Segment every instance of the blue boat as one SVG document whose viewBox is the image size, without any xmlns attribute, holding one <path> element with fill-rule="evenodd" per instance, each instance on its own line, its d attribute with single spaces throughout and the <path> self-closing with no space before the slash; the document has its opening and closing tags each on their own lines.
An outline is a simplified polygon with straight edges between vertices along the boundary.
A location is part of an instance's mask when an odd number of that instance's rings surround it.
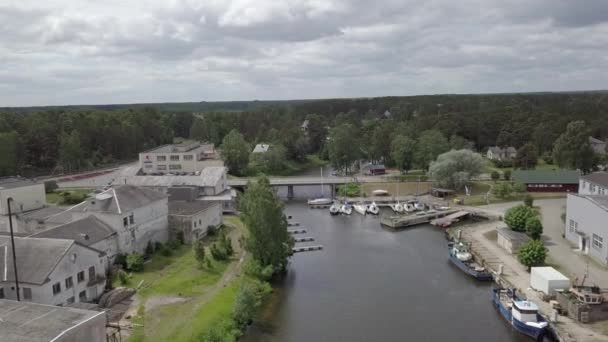
<svg viewBox="0 0 608 342">
<path fill-rule="evenodd" d="M 456 241 L 448 243 L 449 251 L 449 257 L 451 261 L 465 273 L 480 281 L 488 281 L 493 280 L 492 274 L 482 266 L 475 261 L 473 255 L 470 253 L 468 245 L 460 241 Z"/>
<path fill-rule="evenodd" d="M 493 296 L 492 301 L 501 314 L 517 331 L 530 337 L 537 341 L 541 341 L 543 337 L 547 332 L 548 327 L 548 323 L 538 312 L 538 307 L 535 303 L 525 300 L 523 300 L 516 296 L 515 290 L 511 289 L 493 289 Z"/>
</svg>

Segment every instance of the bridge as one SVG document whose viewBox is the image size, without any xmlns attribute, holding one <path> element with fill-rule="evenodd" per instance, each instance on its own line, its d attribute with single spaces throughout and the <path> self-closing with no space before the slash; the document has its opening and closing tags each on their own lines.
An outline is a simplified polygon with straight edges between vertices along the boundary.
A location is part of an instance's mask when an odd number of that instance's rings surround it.
<svg viewBox="0 0 608 342">
<path fill-rule="evenodd" d="M 357 183 L 368 183 L 389 182 L 390 180 L 385 177 L 374 177 L 370 176 L 354 177 L 322 177 L 295 176 L 291 177 L 269 177 L 270 185 L 279 186 L 328 185 L 339 185 L 356 182 Z M 258 178 L 231 178 L 227 180 L 228 185 L 232 187 L 245 187 L 249 181 L 254 181 Z"/>
</svg>

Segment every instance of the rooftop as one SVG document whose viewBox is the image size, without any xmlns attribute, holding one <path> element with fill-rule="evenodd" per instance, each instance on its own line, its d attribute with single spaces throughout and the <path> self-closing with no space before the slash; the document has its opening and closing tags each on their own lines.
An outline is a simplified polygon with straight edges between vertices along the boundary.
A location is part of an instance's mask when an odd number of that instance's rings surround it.
<svg viewBox="0 0 608 342">
<path fill-rule="evenodd" d="M 179 176 L 175 175 L 171 176 L 167 175 L 155 176 L 132 176 L 124 178 L 121 183 L 126 182 L 126 184 L 137 186 L 154 186 L 159 187 L 182 186 L 187 186 L 189 185 L 203 187 L 215 187 L 224 176 L 226 172 L 226 167 L 211 166 L 203 169 L 199 175 L 193 175 Z"/>
<path fill-rule="evenodd" d="M 54 215 L 65 211 L 66 210 L 55 206 L 48 206 L 42 208 L 29 211 L 17 214 L 16 216 L 25 221 L 36 220 L 44 220 L 49 217 Z"/>
<path fill-rule="evenodd" d="M 17 188 L 21 187 L 34 185 L 41 184 L 33 180 L 26 178 L 18 176 L 14 176 L 16 177 L 0 177 L 0 190 L 4 189 L 8 189 Z"/>
<path fill-rule="evenodd" d="M 597 172 L 586 175 L 581 177 L 583 180 L 599 185 L 608 187 L 608 172 L 602 172 L 604 171 L 600 172 Z"/>
<path fill-rule="evenodd" d="M 214 144 L 195 142 L 197 141 L 186 141 L 176 144 L 168 144 L 157 147 L 156 148 L 141 152 L 142 153 L 147 153 L 152 154 L 159 153 L 157 154 L 176 153 L 183 153 L 195 150 L 199 151 L 203 151 L 214 150 Z"/>
<path fill-rule="evenodd" d="M 2 318 L 0 322 L 0 340 L 3 342 L 46 342 L 51 341 L 60 336 L 63 332 L 88 320 L 106 314 L 103 312 L 99 312 L 66 307 L 51 306 L 32 303 L 30 302 L 19 302 L 0 299 L 0 314 Z"/>
<path fill-rule="evenodd" d="M 59 239 L 65 239 L 74 240 L 86 246 L 90 246 L 117 233 L 106 224 L 93 215 L 89 216 L 42 232 L 41 232 L 31 236 L 32 237 Z"/>
<path fill-rule="evenodd" d="M 576 195 L 576 196 L 587 199 L 599 207 L 607 211 L 608 211 L 608 196 L 588 195 Z"/>
<path fill-rule="evenodd" d="M 526 242 L 530 240 L 530 236 L 529 238 L 525 233 L 521 232 L 514 231 L 508 228 L 497 228 L 497 233 L 501 235 L 507 239 L 511 241 L 517 241 Z"/>
<path fill-rule="evenodd" d="M 515 181 L 527 184 L 578 184 L 579 182 L 580 172 L 575 170 L 514 170 L 512 176 Z"/>
<path fill-rule="evenodd" d="M 147 188 L 130 185 L 121 185 L 109 189 L 96 195 L 73 207 L 69 210 L 84 212 L 87 211 L 102 212 L 118 214 L 146 206 L 150 204 L 168 197 L 163 193 Z"/>
<path fill-rule="evenodd" d="M 194 200 L 196 201 L 169 201 L 169 215 L 181 215 L 188 216 L 196 214 L 218 204 L 217 202 Z"/>
</svg>

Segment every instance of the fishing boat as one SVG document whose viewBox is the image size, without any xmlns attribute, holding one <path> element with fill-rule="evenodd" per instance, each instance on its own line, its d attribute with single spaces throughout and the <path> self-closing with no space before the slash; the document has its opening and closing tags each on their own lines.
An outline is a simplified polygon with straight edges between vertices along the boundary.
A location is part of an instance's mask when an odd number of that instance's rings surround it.
<svg viewBox="0 0 608 342">
<path fill-rule="evenodd" d="M 539 342 L 545 334 L 548 328 L 548 322 L 538 312 L 538 306 L 534 303 L 530 301 L 520 299 L 515 293 L 514 289 L 507 289 L 499 288 L 493 290 L 493 295 L 492 300 L 495 307 L 499 310 L 501 314 L 517 331 L 534 339 Z"/>
<path fill-rule="evenodd" d="M 372 203 L 368 205 L 366 209 L 367 209 L 367 213 L 374 215 L 378 215 L 379 213 L 379 208 L 375 202 L 372 202 Z"/>
<path fill-rule="evenodd" d="M 316 206 L 325 205 L 329 205 L 333 203 L 333 200 L 328 198 L 318 198 L 314 199 L 309 199 L 308 201 L 308 205 Z"/>
<path fill-rule="evenodd" d="M 329 211 L 331 215 L 336 215 L 340 214 L 340 206 L 339 204 L 334 202 L 331 206 L 330 205 Z"/>
<path fill-rule="evenodd" d="M 375 196 L 388 196 L 389 194 L 390 193 L 386 190 L 380 189 L 376 189 L 378 190 L 373 190 L 372 193 Z"/>
<path fill-rule="evenodd" d="M 478 280 L 485 281 L 493 280 L 492 274 L 482 266 L 476 262 L 467 245 L 460 241 L 456 241 L 448 243 L 450 261 L 462 270 L 462 271 Z"/>
<path fill-rule="evenodd" d="M 354 204 L 353 207 L 354 211 L 362 215 L 366 215 L 367 209 L 365 205 L 361 203 L 357 203 L 359 204 Z"/>
<path fill-rule="evenodd" d="M 353 209 L 351 205 L 347 204 L 343 204 L 340 208 L 340 213 L 346 215 L 351 215 Z"/>
</svg>

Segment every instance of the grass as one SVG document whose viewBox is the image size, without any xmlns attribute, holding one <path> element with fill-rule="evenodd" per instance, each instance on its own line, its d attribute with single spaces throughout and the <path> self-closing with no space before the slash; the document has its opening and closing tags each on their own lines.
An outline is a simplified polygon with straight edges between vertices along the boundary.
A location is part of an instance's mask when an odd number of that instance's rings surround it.
<svg viewBox="0 0 608 342">
<path fill-rule="evenodd" d="M 502 174 L 505 171 L 510 170 L 508 171 L 513 171 L 514 167 L 507 167 L 501 168 L 494 166 L 494 165 L 490 160 L 486 159 L 484 159 L 485 164 L 484 165 L 484 172 L 486 173 L 490 173 L 493 171 L 497 171 Z M 554 170 L 561 169 L 556 165 L 552 164 L 548 164 L 542 159 L 538 159 L 537 166 L 536 164 L 535 170 Z"/>
<path fill-rule="evenodd" d="M 60 194 L 63 192 L 67 192 L 73 195 L 84 196 L 85 196 L 91 193 L 93 191 L 90 189 L 76 189 L 72 190 L 59 190 L 49 193 L 46 194 L 46 201 L 47 203 L 56 204 L 61 204 L 61 198 Z"/>
</svg>

